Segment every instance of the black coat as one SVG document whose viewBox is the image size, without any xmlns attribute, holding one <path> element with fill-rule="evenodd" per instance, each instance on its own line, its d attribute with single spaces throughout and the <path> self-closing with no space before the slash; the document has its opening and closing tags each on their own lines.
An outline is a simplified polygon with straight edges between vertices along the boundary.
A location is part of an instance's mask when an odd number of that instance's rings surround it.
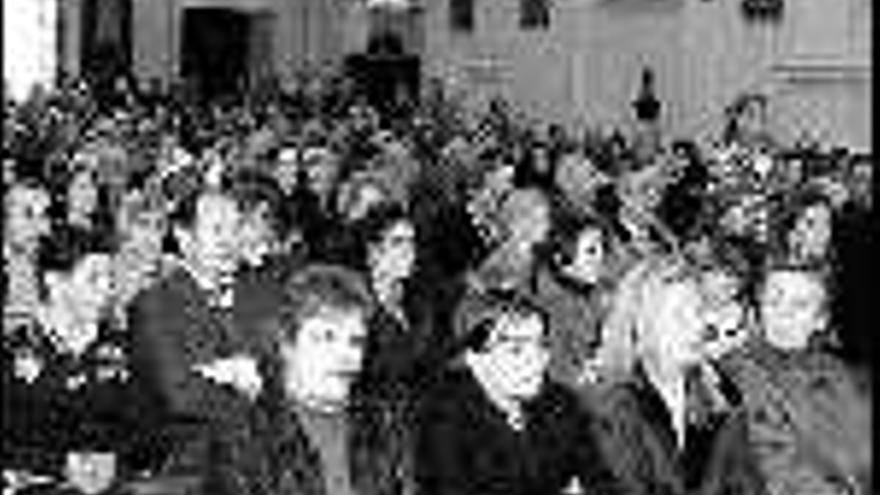
<svg viewBox="0 0 880 495">
<path fill-rule="evenodd" d="M 501 412 L 492 405 L 472 374 L 467 371 L 452 371 L 439 382 L 422 404 L 418 418 L 419 432 L 416 447 L 416 471 L 420 492 L 426 495 L 560 494 L 576 479 L 588 494 L 621 493 L 605 461 L 601 456 L 592 432 L 591 419 L 579 406 L 576 398 L 561 386 L 548 382 L 537 398 L 526 407 L 526 427 L 520 433 L 509 427 Z"/>
</svg>

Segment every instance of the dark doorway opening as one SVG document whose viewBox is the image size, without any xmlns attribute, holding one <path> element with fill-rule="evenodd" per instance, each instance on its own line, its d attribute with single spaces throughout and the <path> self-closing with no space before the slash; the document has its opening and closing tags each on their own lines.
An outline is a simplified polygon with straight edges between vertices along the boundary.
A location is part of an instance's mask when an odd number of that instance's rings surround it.
<svg viewBox="0 0 880 495">
<path fill-rule="evenodd" d="M 183 77 L 201 101 L 242 97 L 248 73 L 248 46 L 250 26 L 250 17 L 245 13 L 229 9 L 198 8 L 185 10 L 183 26 L 183 41 L 181 67 Z"/>
</svg>

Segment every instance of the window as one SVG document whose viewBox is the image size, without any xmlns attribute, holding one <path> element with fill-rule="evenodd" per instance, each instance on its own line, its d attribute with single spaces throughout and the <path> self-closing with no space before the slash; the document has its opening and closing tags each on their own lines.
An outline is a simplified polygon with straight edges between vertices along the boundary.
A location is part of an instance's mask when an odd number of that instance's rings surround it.
<svg viewBox="0 0 880 495">
<path fill-rule="evenodd" d="M 474 25 L 474 0 L 450 0 L 449 6 L 450 10 L 450 24 L 453 31 L 460 31 L 469 32 L 473 31 Z"/>
<path fill-rule="evenodd" d="M 520 0 L 520 26 L 524 29 L 545 29 L 549 27 L 550 23 L 550 4 L 551 0 Z"/>
</svg>

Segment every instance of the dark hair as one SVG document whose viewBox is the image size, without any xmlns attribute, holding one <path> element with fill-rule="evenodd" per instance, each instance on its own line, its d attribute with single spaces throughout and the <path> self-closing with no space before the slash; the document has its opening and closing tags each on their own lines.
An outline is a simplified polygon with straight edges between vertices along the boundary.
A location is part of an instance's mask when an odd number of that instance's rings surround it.
<svg viewBox="0 0 880 495">
<path fill-rule="evenodd" d="M 475 309 L 476 315 L 471 319 L 465 334 L 463 343 L 465 348 L 478 353 L 489 352 L 493 334 L 502 318 L 511 317 L 521 320 L 534 317 L 538 317 L 543 324 L 544 332 L 548 331 L 547 321 L 548 317 L 546 311 L 527 295 L 514 291 L 490 290 L 480 298 Z"/>
<path fill-rule="evenodd" d="M 52 236 L 42 240 L 38 251 L 38 262 L 41 270 L 45 272 L 62 272 L 69 273 L 74 269 L 77 263 L 89 254 L 113 254 L 113 247 L 109 239 L 105 236 L 94 235 L 75 229 L 66 229 L 62 232 L 57 232 Z"/>
<path fill-rule="evenodd" d="M 790 233 L 803 213 L 808 209 L 815 206 L 824 206 L 828 208 L 832 215 L 832 226 L 834 221 L 834 209 L 831 200 L 825 193 L 818 189 L 813 187 L 809 187 L 798 191 L 784 201 L 780 201 L 777 205 L 777 213 L 775 217 L 777 228 L 774 229 L 778 236 L 775 242 L 778 249 L 783 253 L 788 251 L 787 239 Z"/>
<path fill-rule="evenodd" d="M 323 264 L 316 264 L 308 266 L 292 275 L 286 284 L 284 295 L 284 301 L 279 313 L 280 337 L 283 341 L 293 342 L 303 321 L 323 309 L 329 308 L 361 311 L 365 320 L 369 320 L 374 310 L 374 303 L 364 279 L 358 272 L 340 266 Z"/>
<path fill-rule="evenodd" d="M 382 241 L 384 234 L 395 225 L 401 222 L 407 222 L 412 223 L 409 213 L 403 205 L 393 202 L 383 202 L 370 207 L 364 217 L 354 224 L 354 228 L 361 245 L 366 249 L 371 245 Z"/>
<path fill-rule="evenodd" d="M 579 212 L 567 211 L 559 215 L 553 223 L 550 234 L 550 251 L 552 255 L 552 261 L 561 265 L 567 265 L 573 262 L 576 252 L 578 240 L 582 232 L 586 229 L 594 229 L 600 231 L 602 244 L 607 252 L 611 247 L 611 238 L 610 227 L 599 218 Z"/>
<path fill-rule="evenodd" d="M 232 179 L 232 193 L 240 209 L 244 212 L 249 212 L 254 210 L 262 204 L 267 204 L 269 213 L 269 220 L 272 227 L 279 236 L 284 237 L 289 229 L 291 221 L 284 207 L 283 198 L 284 194 L 274 177 L 258 170 L 248 169 L 242 169 Z"/>
</svg>

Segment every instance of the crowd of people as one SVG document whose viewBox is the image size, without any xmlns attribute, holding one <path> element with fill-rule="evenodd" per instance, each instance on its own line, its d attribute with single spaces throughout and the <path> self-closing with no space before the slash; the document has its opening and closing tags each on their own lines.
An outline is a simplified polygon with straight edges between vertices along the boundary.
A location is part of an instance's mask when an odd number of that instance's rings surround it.
<svg viewBox="0 0 880 495">
<path fill-rule="evenodd" d="M 3 469 L 8 493 L 279 495 L 285 494 L 484 495 L 494 494 L 783 495 L 871 494 L 869 291 L 862 284 L 872 244 L 872 156 L 806 143 L 779 143 L 767 130 L 768 98 L 745 94 L 728 108 L 724 132 L 711 144 L 664 136 L 655 123 L 658 106 L 636 106 L 641 125 L 632 132 L 575 131 L 526 116 L 499 99 L 482 111 L 467 109 L 430 80 L 420 98 L 371 106 L 342 75 L 315 72 L 284 88 L 270 85 L 239 97 L 210 102 L 125 79 L 97 93 L 82 81 L 66 80 L 51 92 L 37 88 L 26 102 L 4 100 Z"/>
</svg>

